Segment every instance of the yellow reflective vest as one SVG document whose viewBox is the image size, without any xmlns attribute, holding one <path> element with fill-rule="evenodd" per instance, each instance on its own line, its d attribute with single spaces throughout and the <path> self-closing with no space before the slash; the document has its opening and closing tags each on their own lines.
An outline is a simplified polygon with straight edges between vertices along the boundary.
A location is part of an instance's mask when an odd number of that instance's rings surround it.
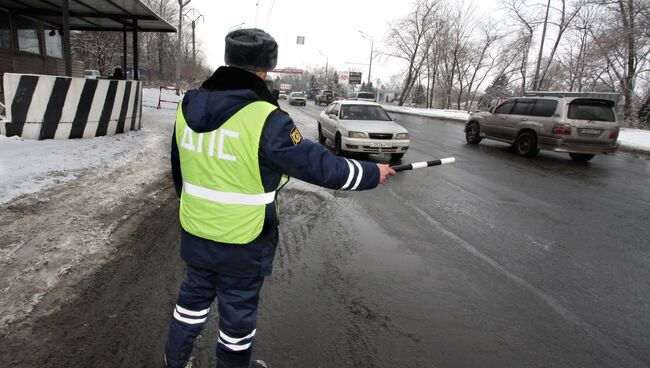
<svg viewBox="0 0 650 368">
<path fill-rule="evenodd" d="M 261 233 L 264 222 L 266 205 L 275 201 L 276 191 L 265 192 L 260 173 L 258 150 L 264 124 L 270 113 L 277 107 L 265 101 L 257 101 L 249 104 L 236 113 L 216 130 L 200 133 L 194 132 L 187 124 L 182 111 L 182 102 L 178 106 L 175 130 L 176 142 L 179 149 L 180 164 L 183 181 L 179 215 L 181 224 L 184 230 L 196 236 L 222 243 L 239 244 L 246 244 L 252 241 Z M 288 178 L 284 177 L 281 186 Z"/>
</svg>

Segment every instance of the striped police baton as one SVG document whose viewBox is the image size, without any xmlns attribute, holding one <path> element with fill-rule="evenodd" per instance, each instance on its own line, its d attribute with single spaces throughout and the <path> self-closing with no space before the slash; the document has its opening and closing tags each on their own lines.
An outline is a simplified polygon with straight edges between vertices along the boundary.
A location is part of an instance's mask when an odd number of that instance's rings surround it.
<svg viewBox="0 0 650 368">
<path fill-rule="evenodd" d="M 397 172 L 417 169 L 441 165 L 450 164 L 455 162 L 455 157 L 448 157 L 450 158 L 445 158 L 437 160 L 418 162 L 414 163 L 406 164 L 391 166 L 390 167 Z"/>
</svg>

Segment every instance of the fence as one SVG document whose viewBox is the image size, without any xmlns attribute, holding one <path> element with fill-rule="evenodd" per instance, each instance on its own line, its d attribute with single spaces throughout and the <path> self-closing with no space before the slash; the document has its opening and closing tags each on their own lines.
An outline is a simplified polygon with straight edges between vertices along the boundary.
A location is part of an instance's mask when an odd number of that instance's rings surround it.
<svg viewBox="0 0 650 368">
<path fill-rule="evenodd" d="M 158 101 L 157 108 L 158 109 L 164 108 L 161 103 L 169 103 L 174 105 L 172 109 L 176 109 L 176 106 L 186 91 L 180 90 L 180 95 L 176 95 L 177 88 L 169 86 L 159 86 L 159 97 Z"/>
</svg>

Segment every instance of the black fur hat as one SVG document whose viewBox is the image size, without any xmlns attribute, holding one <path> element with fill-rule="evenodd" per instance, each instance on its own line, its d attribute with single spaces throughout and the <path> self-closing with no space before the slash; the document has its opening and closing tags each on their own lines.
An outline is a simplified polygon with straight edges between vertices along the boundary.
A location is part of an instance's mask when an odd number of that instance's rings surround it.
<svg viewBox="0 0 650 368">
<path fill-rule="evenodd" d="M 278 49 L 278 45 L 272 36 L 260 29 L 250 28 L 252 29 L 241 29 L 230 32 L 225 39 L 226 44 L 225 49 L 225 61 L 227 65 L 253 71 L 268 71 L 274 69 L 277 63 Z"/>
</svg>

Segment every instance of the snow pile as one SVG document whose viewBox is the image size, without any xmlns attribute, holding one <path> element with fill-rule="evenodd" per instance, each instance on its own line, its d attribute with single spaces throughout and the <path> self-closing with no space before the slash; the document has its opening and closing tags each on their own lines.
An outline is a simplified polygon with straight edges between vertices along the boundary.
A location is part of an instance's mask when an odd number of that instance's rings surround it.
<svg viewBox="0 0 650 368">
<path fill-rule="evenodd" d="M 164 103 L 159 111 L 154 108 L 158 103 L 159 89 L 143 89 L 143 128 L 139 131 L 130 131 L 123 134 L 86 139 L 30 141 L 19 137 L 0 136 L 0 203 L 4 203 L 20 195 L 34 193 L 48 187 L 75 179 L 86 170 L 95 168 L 108 170 L 130 163 L 137 155 L 154 141 L 160 139 L 171 139 L 168 129 L 160 129 L 160 124 L 172 124 L 175 118 L 175 103 Z M 172 93 L 172 98 L 181 99 Z"/>
<path fill-rule="evenodd" d="M 635 150 L 641 151 L 650 152 L 650 131 L 646 130 L 622 128 L 620 131 L 618 141 L 622 147 Z"/>
<path fill-rule="evenodd" d="M 384 109 L 389 112 L 394 112 L 413 115 L 424 116 L 428 117 L 445 119 L 458 120 L 466 121 L 470 114 L 464 111 L 457 110 L 427 109 L 410 107 L 387 105 L 383 105 Z"/>
</svg>

